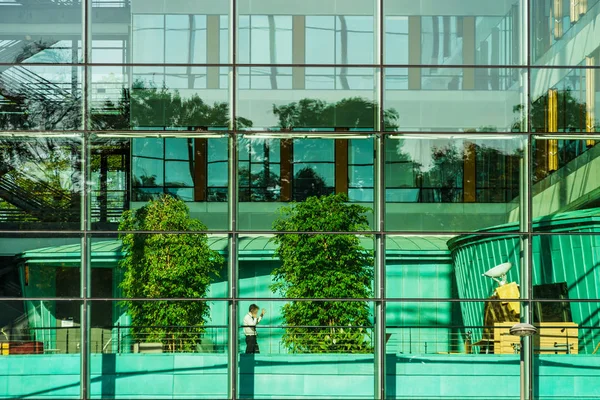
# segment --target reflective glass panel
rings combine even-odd
[[[245,298],[313,298],[317,299],[330,298],[369,298],[373,296],[373,237],[339,234],[286,234],[275,235],[246,235],[240,237],[238,253],[239,265],[239,296]]]
[[[376,81],[373,68],[344,68],[260,67],[254,68],[238,67],[237,110],[238,125],[241,129],[252,130],[346,130],[375,130],[377,118]]]
[[[230,109],[228,101],[228,83],[226,79],[229,68],[208,67],[164,67],[160,66],[146,67],[127,67],[99,66],[92,68],[91,113],[91,127],[97,130],[182,130],[192,131],[223,130],[228,129],[230,122]],[[215,68],[216,74],[208,73],[211,68]]]
[[[125,210],[136,210],[166,195],[184,203],[188,210],[191,219],[201,222],[205,229],[213,230],[226,229],[228,214],[227,204],[228,182],[228,138],[219,136],[193,136],[189,137],[169,137],[165,138],[147,137],[98,139],[93,142],[91,177],[94,183],[93,188],[90,192],[92,203],[92,227],[96,230],[116,230]]]
[[[388,138],[386,142],[386,229],[401,231],[467,231],[475,229],[492,228],[498,225],[512,223],[513,229],[518,230],[519,172],[525,138],[514,136],[418,136],[400,135]]]
[[[82,12],[82,2],[77,0],[33,2],[29,1],[3,0],[0,4],[0,63],[13,63],[17,64],[32,63],[63,63],[68,64],[81,62]],[[2,66],[0,70],[0,75],[4,74],[6,67]]]
[[[95,235],[91,241],[92,298],[180,298],[197,299],[226,297],[228,290],[227,262],[228,244],[225,236],[196,233],[160,234],[129,233],[125,234]],[[67,284],[77,289],[77,281],[74,276]],[[163,206],[165,214],[173,211],[166,202]],[[79,257],[80,247],[72,247],[72,253]],[[65,263],[73,261],[73,256],[64,256]],[[152,218],[153,212],[149,210],[148,219]],[[171,213],[170,218],[174,219],[179,217]],[[132,228],[125,223],[124,227]]]
[[[388,302],[386,308],[387,393],[390,398],[400,399],[421,397],[426,398],[452,399],[469,397],[494,398],[497,392],[492,384],[500,379],[507,383],[504,394],[513,397],[519,397],[519,356],[513,345],[519,343],[519,338],[508,334],[510,327],[519,321],[509,313],[506,320],[489,318],[489,310],[500,307],[505,308],[514,306],[519,310],[519,302],[503,303],[495,301],[448,303],[437,301],[423,302]],[[473,369],[465,370],[465,365],[478,365]],[[473,385],[463,385],[467,378]]]
[[[286,1],[252,0],[238,0],[238,63],[265,64],[372,64],[376,61],[374,55],[375,39],[375,0],[355,0],[342,2],[329,0],[322,2],[307,2],[301,3]]]
[[[3,263],[2,276],[0,283],[0,297],[27,298],[75,298],[80,297],[80,290],[79,286],[81,257],[79,253],[71,255],[68,262],[62,262],[61,256],[68,253],[81,245],[81,238],[76,235],[53,232],[52,235],[35,233],[4,233],[0,238],[0,259]],[[9,321],[0,320],[0,327]],[[7,316],[12,315],[9,309]]]
[[[534,344],[534,377],[539,383],[533,390],[537,398],[546,400],[558,396],[591,396],[589,387],[597,378],[594,373],[585,372],[597,368],[598,362],[596,358],[598,346],[600,346],[600,328],[598,330],[600,303],[596,302],[566,302],[549,300],[544,302],[533,303],[535,320],[534,325],[539,329],[533,338]],[[569,370],[565,370],[565,364],[569,365]]]
[[[600,89],[598,84],[600,76],[600,69],[595,68],[598,58],[590,56],[575,69],[564,68],[532,69],[531,78],[531,102],[529,111],[531,128],[532,132],[557,132],[564,133],[587,132],[598,132],[599,128],[598,117],[600,109],[596,102],[597,93]]]
[[[0,188],[2,195],[0,199],[0,225],[2,230],[80,230],[81,210],[80,198],[82,189],[81,164],[81,140],[79,136],[65,137],[42,136],[34,137],[2,136],[0,140]]]
[[[533,144],[531,165],[533,178],[532,195],[533,230],[552,232],[589,232],[594,230],[596,215],[600,203],[597,193],[600,186],[599,174],[591,171],[597,171],[600,164],[600,149],[598,136],[589,136],[589,139],[569,139],[569,135],[563,135],[560,139],[551,137],[537,137]]]
[[[245,230],[271,230],[278,215],[277,211],[291,201],[302,202],[311,197],[329,196],[335,193],[344,194],[349,202],[370,208],[365,211],[371,226],[372,222],[373,192],[373,139],[365,136],[358,136],[354,139],[301,138],[289,139],[271,139],[261,136],[245,135],[238,140],[238,156],[239,168],[238,172],[239,218],[239,228]]]
[[[5,130],[60,131],[82,129],[82,68],[67,66],[33,65],[29,66],[19,65],[5,65],[0,67],[0,129]]]
[[[568,214],[561,218],[555,220],[556,224],[550,232],[564,231],[562,224],[578,225],[580,234],[546,234],[533,237],[533,298],[543,300],[581,300],[600,299],[600,294],[597,283],[598,279],[597,267],[600,255],[600,237],[597,225],[586,221],[595,219],[585,215],[585,211],[583,211],[584,216],[576,217],[570,219],[566,218]]]
[[[568,66],[578,65],[591,54],[598,55],[598,49],[596,35],[592,28],[598,15],[598,0],[557,0],[553,1],[537,0],[530,0],[531,15],[530,19],[531,33],[531,59],[536,65],[555,66],[563,65]]]
[[[248,300],[239,302],[238,313],[238,332],[240,353],[238,375],[240,398],[263,398],[293,396],[335,397],[348,396],[351,392],[353,397],[367,398],[373,396],[374,385],[373,378],[373,304],[369,302],[341,301],[299,301],[291,302],[277,301],[261,302]],[[253,305],[258,308],[255,318],[250,311]],[[270,366],[275,363],[280,366],[274,371]],[[275,378],[279,384],[270,384]]]
[[[3,301],[0,305],[0,324],[3,328],[0,343],[1,370],[4,387],[4,396],[15,398],[35,397],[76,398],[80,395],[81,349],[80,342],[81,334],[79,313],[81,302],[75,301],[43,300],[43,301],[27,299],[18,301]]]
[[[385,129],[389,131],[417,131],[488,132],[519,132],[527,130],[521,126],[523,120],[523,89],[518,82],[522,70],[511,68],[432,68],[387,68],[385,72],[384,89]]]
[[[179,64],[216,64],[228,62],[228,19],[229,5],[228,1],[220,0],[205,2],[186,0],[175,2],[160,2],[140,0],[95,0],[92,4],[92,59],[94,63]]]
[[[488,0],[451,2],[418,0],[414,1],[406,1],[384,0],[384,16],[386,51],[384,58],[386,64],[464,65],[520,65],[526,62],[521,55],[526,27],[520,15],[521,10],[526,0],[500,1]]]
[[[91,375],[104,384],[92,385],[92,396],[100,398],[112,397],[118,394],[129,397],[134,396],[184,398],[227,398],[227,364],[228,334],[227,303],[221,302],[189,301],[185,302],[167,301],[156,301],[142,302],[92,301],[91,316],[99,325],[92,324]]]

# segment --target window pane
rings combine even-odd
[[[409,3],[386,0],[384,3],[386,52],[383,57],[387,64],[465,65],[521,65],[527,63],[520,50],[524,44],[522,33],[528,31],[519,15],[525,4],[525,0],[502,2],[491,0],[472,2],[444,3],[423,1],[414,1]]]
[[[252,121],[241,128],[251,130],[279,129],[284,130],[301,130],[341,128],[355,130],[373,130],[375,126],[376,106],[375,88],[376,84],[373,68],[288,68],[280,67],[264,68],[238,68],[239,82],[237,104],[237,114]]]
[[[284,64],[297,63],[322,64],[372,64],[376,61],[374,57],[375,33],[375,0],[355,0],[342,3],[330,1],[318,3],[306,3],[272,2],[265,0],[253,0],[251,1],[238,1],[239,12],[238,27],[238,51],[240,63]]]
[[[13,135],[0,138],[0,224],[3,230],[78,230],[80,226],[81,214],[80,194],[82,187],[81,159],[82,153],[80,137],[21,137]]]
[[[130,67],[126,68],[108,66],[92,68],[92,96],[91,123],[94,129],[109,130],[176,130],[199,131],[227,129],[230,123],[227,82],[221,86],[220,71],[218,67]]]
[[[519,86],[519,75],[525,72],[516,69],[502,68],[466,68],[389,68],[385,70],[385,129],[389,131],[417,131],[490,132],[518,132],[525,131],[523,111],[523,88]]]
[[[92,60],[96,63],[125,63],[150,64],[194,63],[194,64],[227,62],[228,56],[227,46],[222,46],[223,38],[227,38],[229,5],[227,1],[218,0],[207,3],[186,0],[174,3],[148,3],[142,0],[123,1],[100,0],[92,2]]]
[[[519,171],[524,137],[467,136],[459,137],[439,135],[426,138],[418,136],[403,135],[386,140],[386,225],[388,230],[419,231],[464,231],[482,228],[488,228],[508,223],[518,230],[518,217]]]
[[[2,63],[14,63],[18,64],[31,63],[64,63],[68,64],[81,62],[82,2],[78,1],[70,1],[68,5],[57,2],[47,2],[42,6],[33,2],[26,2],[11,0],[5,0],[0,3],[0,59]]]

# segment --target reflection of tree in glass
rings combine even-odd
[[[320,197],[333,193],[333,188],[328,187],[324,179],[310,167],[306,167],[297,172],[294,177],[294,201],[304,201],[311,196]]]
[[[595,132],[599,121],[588,121],[593,125],[588,127],[587,109],[586,103],[578,100],[570,88],[556,91],[557,101],[557,132],[584,132],[588,131]],[[546,93],[532,102],[529,111],[529,119],[532,132],[549,132],[549,94]],[[575,158],[585,150],[585,140],[576,140],[570,141],[566,140],[559,143],[558,162],[559,168]],[[535,155],[532,160],[534,181],[538,181],[553,173],[546,168],[549,155],[547,151],[536,151],[536,147],[540,145],[543,141],[533,141],[532,144]],[[522,131],[527,131],[526,119],[519,119],[513,123],[513,130]],[[522,114],[523,106],[519,105],[512,107],[515,113]]]
[[[13,73],[19,72],[20,78],[31,81],[26,83],[17,83],[6,71],[0,74],[0,129],[9,130],[70,130],[78,128],[81,124],[81,101],[78,89],[68,91],[51,82],[45,81],[40,82],[42,78],[22,67],[16,66],[9,69]],[[57,94],[52,99],[45,96],[50,92]]]
[[[238,172],[239,178],[240,194],[239,192],[240,201],[250,201],[267,202],[278,201],[280,197],[280,177],[276,174],[270,171],[268,173],[264,169],[256,173],[251,173],[247,167],[240,167]]]
[[[156,181],[157,177],[156,175],[149,176],[145,175],[138,176],[133,176],[133,197],[134,201],[150,201],[156,198],[159,194],[147,192],[142,188],[155,187],[159,187]]]
[[[281,265],[273,271],[274,283],[270,289],[286,298],[293,299],[355,298],[362,299],[372,297],[373,253],[363,247],[359,237],[353,234],[282,234],[276,234],[273,240],[278,246],[275,254],[281,261]],[[292,353],[367,353],[372,351],[367,327],[371,325],[369,307],[365,301],[335,302],[292,301],[282,306],[282,314],[286,327],[281,341]],[[303,202],[281,208],[281,217],[273,223],[273,230],[281,232],[360,232],[368,229],[367,208],[357,205],[348,204],[348,198],[343,193],[320,197],[309,197]]]
[[[4,190],[4,203],[1,208],[19,209],[38,219],[48,221],[71,220],[78,205],[76,193],[80,190],[80,175],[79,160],[80,144],[77,140],[45,138],[18,140],[5,138],[0,140],[0,184]]]
[[[359,97],[345,98],[336,103],[329,103],[323,100],[315,99],[304,99],[281,106],[273,105],[273,112],[279,119],[279,127],[286,130],[297,128],[330,128],[334,127],[355,128],[374,129],[379,108],[375,102]],[[386,130],[392,130],[398,127],[397,122],[399,115],[395,109],[389,109],[384,111],[384,118],[386,122]]]
[[[586,132],[586,104],[581,102],[575,97],[570,89],[557,91],[557,123],[559,132]],[[547,93],[534,100],[529,109],[529,116],[532,132],[548,132],[548,102],[549,96]],[[513,130],[522,132],[527,131],[526,121],[519,119],[513,123]],[[521,115],[524,106],[520,104],[513,107],[513,111]]]
[[[123,89],[120,98],[116,104],[109,99],[99,108],[92,111],[92,121],[95,129],[112,129],[153,128],[160,127],[164,128],[183,127],[193,130],[209,127],[215,127],[228,128],[230,119],[229,106],[227,102],[216,102],[211,105],[207,103],[197,94],[185,98],[176,90],[169,89],[165,86],[158,88],[149,83],[137,79],[130,89]],[[252,121],[238,116],[237,123],[240,128],[252,126]]]
[[[461,195],[462,193],[462,180],[465,154],[464,149],[459,150],[456,145],[453,143],[447,146],[442,147],[432,146],[432,161],[433,167],[428,171],[422,174],[424,183],[428,186],[439,187],[439,201],[444,203],[451,202],[458,202],[462,201]]]

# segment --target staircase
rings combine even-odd
[[[26,216],[32,217],[39,221],[46,222],[64,222],[75,221],[77,217],[77,205],[72,193],[57,188],[50,185],[45,182],[27,176],[13,169],[0,175],[0,198],[18,208],[25,216],[21,215],[18,219],[22,220],[27,219]],[[13,219],[8,215],[4,215],[5,219]]]

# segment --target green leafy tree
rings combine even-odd
[[[281,259],[281,266],[273,271],[274,282],[270,288],[285,298],[295,299],[300,298],[367,298],[372,295],[373,255],[362,246],[358,236],[350,234],[302,234],[286,233],[274,235],[273,241],[278,245],[275,255]],[[363,301],[341,302],[293,301],[282,306],[282,315],[287,327],[281,341],[293,353],[329,352],[364,353],[371,351],[370,335],[365,326],[370,325],[368,304]],[[355,232],[368,230],[367,213],[370,209],[349,203],[345,193],[320,197],[309,197],[303,202],[280,208],[281,215],[273,224],[274,230],[282,232]]]
[[[224,262],[223,257],[209,247],[207,234],[198,232],[207,230],[200,221],[190,218],[188,209],[184,202],[167,195],[149,202],[141,209],[124,212],[119,228],[120,231],[175,231],[195,233],[179,234],[157,233],[153,234],[131,233],[120,234],[126,256],[120,262],[119,267],[124,269],[124,278],[121,284],[124,298],[202,298],[206,296],[209,285],[214,277],[218,276]],[[163,342],[170,351],[182,351],[193,350],[200,339],[204,324],[209,317],[209,304],[201,301],[170,302],[161,300],[152,302],[124,301],[123,303],[132,319],[133,335],[138,340]]]

